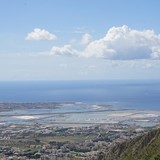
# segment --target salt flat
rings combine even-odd
[[[139,110],[123,108],[118,108],[108,104],[96,104],[78,103],[74,102],[68,103],[69,102],[65,103],[18,103],[18,107],[13,107],[16,105],[13,103],[5,103],[4,106],[8,109],[7,111],[1,110],[0,115],[0,125],[4,124],[15,123],[32,123],[30,122],[37,123],[47,123],[47,122],[55,124],[64,125],[65,127],[66,124],[72,126],[75,124],[88,125],[105,124],[110,124],[121,123],[126,124],[130,123],[145,126],[152,125],[156,125],[159,123],[160,117],[160,111],[152,111],[142,110],[144,111]],[[2,109],[3,108],[3,104],[1,104]]]

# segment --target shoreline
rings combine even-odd
[[[77,154],[82,159],[89,156],[98,157],[98,155],[102,150],[106,150],[116,143],[121,143],[125,141],[147,133],[150,129],[158,127],[160,123],[160,111],[156,112],[140,111],[135,109],[119,108],[112,105],[97,104],[79,103],[74,102],[70,103],[53,103],[0,103],[0,144],[2,153],[0,156],[7,157],[24,158],[26,159],[31,157],[36,159],[47,156],[53,157],[53,152],[55,157],[64,158],[69,156],[75,158]]]
[[[65,124],[71,125],[76,124],[92,125],[99,124],[109,124],[109,123],[113,124],[117,123],[130,124],[134,124],[142,126],[152,126],[157,125],[160,121],[160,111],[152,111],[142,110],[144,111],[134,109],[126,108],[119,108],[109,104],[91,104],[80,102],[61,102],[63,103],[54,102],[44,103],[46,102],[40,103],[23,103],[25,102],[17,103],[12,103],[8,102],[10,103],[0,103],[0,124],[1,122],[12,123],[31,123],[31,121],[33,121],[39,123],[47,123],[47,121],[51,122],[54,124],[60,124],[65,126]],[[17,121],[20,120],[19,122]]]

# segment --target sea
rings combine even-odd
[[[0,102],[82,102],[94,104],[105,104],[112,105],[117,107],[121,107],[150,110],[160,110],[160,80],[95,80],[91,81],[87,80],[83,80],[79,81],[4,81],[0,81]]]

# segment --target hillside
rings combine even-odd
[[[99,160],[160,160],[160,129],[155,129],[142,136],[140,136],[122,143],[117,143],[112,147],[104,153],[101,153],[99,157]]]

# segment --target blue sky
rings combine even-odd
[[[1,2],[0,9],[0,19],[1,23],[0,28],[0,80],[4,81],[7,80],[66,80],[97,79],[159,79],[160,61],[160,15],[159,11],[160,1],[156,0],[105,0],[61,0],[6,0]]]

